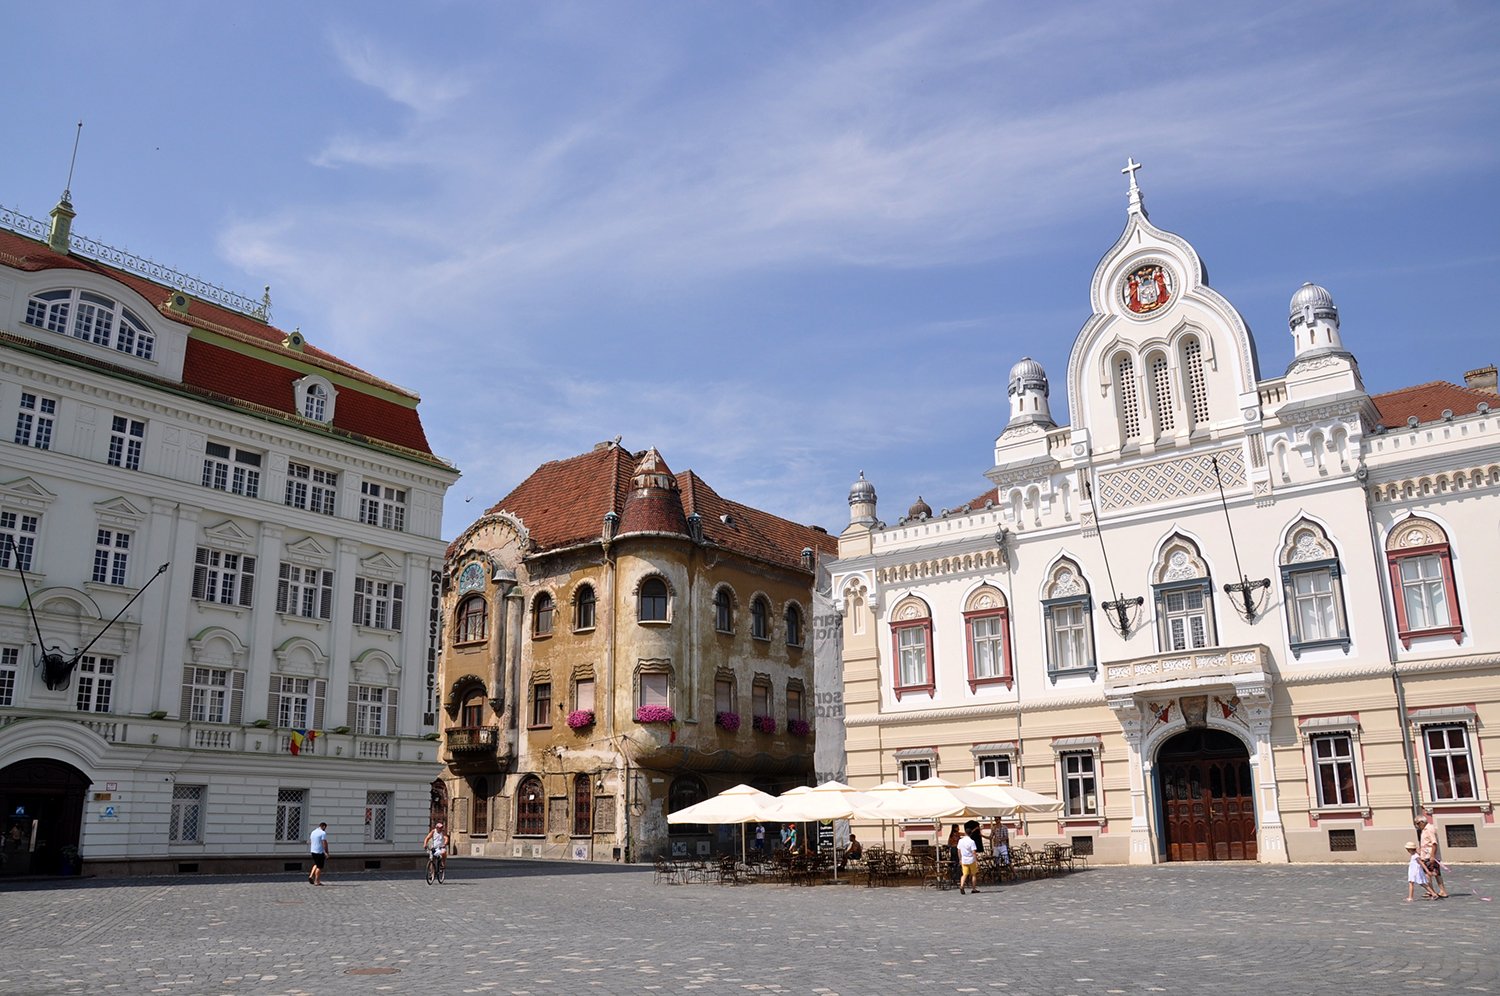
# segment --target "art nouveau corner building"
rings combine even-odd
[[[1471,373],[1468,386],[1438,383],[1368,394],[1332,297],[1313,283],[1295,290],[1288,315],[1295,356],[1283,376],[1262,377],[1250,331],[1233,306],[1207,284],[1202,263],[1188,242],[1151,224],[1134,181],[1125,231],[1098,265],[1089,288],[1092,314],[1075,339],[1064,381],[1073,425],[1053,424],[1047,374],[1031,359],[1016,364],[1009,381],[1010,420],[996,441],[990,489],[964,506],[935,514],[920,500],[893,526],[878,520],[874,487],[861,476],[850,494],[851,522],[840,538],[833,588],[841,604],[849,782],[866,786],[891,778],[999,776],[1065,801],[1061,816],[1031,819],[1023,833],[1035,841],[1060,840],[1110,863],[1243,858],[1265,862],[1398,859],[1416,806],[1434,813],[1448,861],[1500,859],[1492,802],[1500,753],[1500,616],[1484,607],[1500,581],[1494,535],[1500,512],[1500,429],[1493,367]]]
[[[454,540],[448,551],[441,601],[446,633],[441,660],[447,797],[457,853],[594,860],[636,860],[667,852],[697,854],[728,843],[726,828],[668,824],[666,815],[743,781],[773,792],[806,782],[812,770],[813,646],[809,630],[815,567],[837,544],[824,530],[797,524],[722,497],[692,471],[673,474],[655,448],[631,454],[616,439],[574,457],[544,464]]]
[[[413,854],[427,826],[436,761],[436,592],[442,560],[441,506],[457,471],[430,452],[413,396],[268,323],[265,306],[70,234],[73,213],[65,195],[50,227],[7,212],[0,222],[0,451],[0,816],[5,874],[55,872],[78,857],[91,873],[275,869],[305,866],[311,826],[328,821],[337,859],[375,865]],[[70,659],[81,650],[75,669],[59,678],[42,665],[48,653]],[[325,732],[291,755],[294,730]]]

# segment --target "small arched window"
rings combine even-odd
[[[578,588],[574,602],[574,629],[579,631],[590,630],[596,626],[596,597],[593,587],[589,585],[583,585]]]
[[[1042,590],[1042,601],[1046,634],[1047,668],[1050,680],[1055,684],[1060,676],[1084,674],[1094,675],[1096,667],[1091,621],[1092,603],[1088,584],[1077,564],[1064,558],[1051,569]]]
[[[802,611],[796,603],[788,603],[785,613],[786,637],[787,645],[791,647],[802,647],[804,640]]]
[[[759,640],[769,640],[770,636],[769,627],[769,617],[770,609],[768,601],[762,596],[758,596],[752,600],[751,608],[752,638]]]
[[[550,593],[542,592],[537,595],[533,603],[533,637],[543,637],[550,636],[553,631],[555,603]]]
[[[320,422],[325,420],[327,407],[328,395],[326,389],[320,384],[314,383],[309,385],[304,399],[303,414],[306,419]]]
[[[1452,552],[1446,532],[1436,523],[1425,518],[1411,517],[1393,527],[1386,543],[1386,555],[1395,606],[1398,635],[1407,649],[1417,637],[1451,636],[1457,644],[1463,640],[1463,624],[1456,591]]]
[[[705,784],[702,779],[695,775],[681,775],[673,780],[668,793],[668,814],[673,813],[706,800],[708,796]],[[710,832],[705,825],[677,823],[669,825],[669,835],[700,835]]]
[[[528,775],[518,783],[515,800],[516,816],[516,836],[541,836],[544,832],[544,807],[545,801],[541,780],[534,775]]]
[[[1151,358],[1149,365],[1151,395],[1155,434],[1157,438],[1175,429],[1175,418],[1168,361],[1165,355],[1158,353]]]
[[[1300,657],[1304,650],[1336,646],[1348,652],[1350,642],[1344,604],[1340,563],[1336,552],[1324,528],[1304,518],[1291,529],[1280,555],[1280,569],[1290,642],[1294,656]]]
[[[1188,410],[1193,429],[1206,428],[1209,418],[1209,413],[1201,343],[1195,336],[1186,340],[1183,347],[1184,377],[1185,394],[1188,404]]]
[[[660,577],[651,577],[642,582],[639,591],[638,619],[642,622],[664,622],[668,620],[668,608],[669,594],[665,583]]]
[[[732,599],[728,588],[720,587],[714,595],[715,629],[721,633],[733,633],[733,608]]]
[[[1178,534],[1163,547],[1153,578],[1160,645],[1162,652],[1203,649],[1217,644],[1212,584],[1207,566],[1196,544]]]
[[[1133,357],[1127,353],[1121,353],[1114,359],[1115,385],[1122,442],[1126,442],[1139,439],[1141,434],[1139,403],[1137,392]]]
[[[933,662],[932,620],[930,609],[924,601],[915,596],[909,596],[895,607],[891,627],[893,646],[893,657],[896,662],[893,677],[895,681],[894,694],[898,701],[905,694],[921,692],[931,696],[935,689]]]
[[[479,595],[471,595],[463,600],[459,605],[455,615],[455,643],[465,643],[483,640],[487,637],[487,624],[488,608],[485,599]]]

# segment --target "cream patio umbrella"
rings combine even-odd
[[[867,790],[861,790],[867,796],[874,800],[878,807],[883,800],[901,795],[907,791],[907,785],[899,781],[894,780],[882,782]],[[885,834],[886,828],[893,818],[883,814],[879,817],[882,830],[882,845],[886,845]]]
[[[980,793],[996,801],[1011,807],[1008,812],[1000,814],[1006,816],[1020,814],[1028,815],[1060,812],[1064,804],[1058,799],[1005,783],[996,777],[991,776],[968,783],[964,788]]]
[[[1009,812],[1006,805],[990,798],[980,792],[961,787],[945,779],[933,777],[909,785],[904,793],[893,793],[880,801],[878,811],[887,819],[929,819],[935,822],[934,848],[938,847],[942,819],[1000,816]]]
[[[877,803],[871,797],[835,780],[810,788],[793,789],[779,797],[768,807],[767,816],[777,821],[798,822],[822,822],[858,816],[862,818],[879,818]],[[834,857],[834,880],[837,881],[837,853]]]
[[[765,819],[763,815],[765,808],[776,801],[776,797],[745,784],[739,784],[711,798],[668,815],[668,824],[740,824],[742,828],[742,862],[745,856],[745,843],[744,824]]]

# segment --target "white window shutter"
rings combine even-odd
[[[314,693],[312,728],[318,730],[322,730],[324,721],[324,712],[326,692],[326,681],[322,680],[313,681]]]
[[[194,668],[190,665],[184,667],[183,684],[181,694],[179,720],[188,721],[191,717],[192,688],[194,673]]]
[[[245,671],[232,671],[231,676],[231,689],[228,720],[232,724],[240,724],[243,720],[243,708],[245,693]]]

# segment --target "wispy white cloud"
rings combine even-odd
[[[377,90],[390,100],[425,116],[437,113],[471,91],[474,81],[471,76],[437,65],[414,65],[403,58],[396,45],[381,44],[369,36],[346,31],[333,34],[330,39],[333,52],[344,71],[354,80]]]

